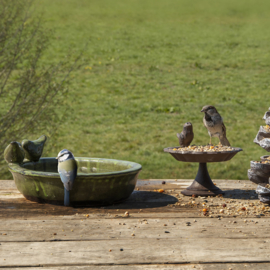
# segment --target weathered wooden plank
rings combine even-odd
[[[224,218],[206,218],[201,216],[200,207],[190,204],[193,199],[199,202],[206,199],[202,198],[191,199],[179,196],[179,192],[190,184],[192,180],[165,180],[167,184],[162,184],[162,180],[139,180],[137,189],[126,202],[113,206],[90,208],[76,208],[34,203],[26,200],[18,193],[13,181],[0,181],[0,267],[27,267],[43,266],[49,269],[62,266],[66,269],[96,269],[142,269],[192,269],[224,269],[241,269],[247,264],[231,262],[245,262],[251,264],[253,269],[269,269],[269,264],[255,263],[250,262],[270,262],[270,235],[267,231],[270,221],[267,216],[268,210],[264,210],[266,217],[256,218],[245,216],[246,212],[240,212],[238,217],[228,216]],[[230,198],[236,198],[239,206],[246,206],[249,200],[253,201],[257,199],[254,190],[255,186],[249,181],[238,181],[214,180],[220,188],[227,190],[224,198],[207,198],[207,207],[212,208],[225,202],[229,203]],[[129,218],[122,217],[127,209],[130,214]],[[165,194],[153,191],[161,188],[165,190]],[[174,206],[180,197],[182,205]],[[253,208],[248,205],[249,211],[253,213]],[[192,265],[184,263],[197,263]],[[191,226],[186,226],[189,221]],[[100,264],[104,266],[94,266]]]
[[[221,238],[211,239],[199,238],[197,239],[134,239],[130,241],[118,239],[112,241],[104,240],[88,241],[34,242],[2,242],[0,246],[0,266],[12,266],[67,265],[94,264],[143,264],[150,263],[154,264],[169,263],[198,263],[202,262],[206,263],[223,262],[270,262],[270,245],[263,239],[233,239],[235,240]]]
[[[0,227],[0,242],[22,242],[27,241],[31,242],[46,241],[87,241],[125,239],[132,242],[135,239],[177,239],[181,241],[184,239],[193,239],[204,238],[207,240],[219,238],[224,239],[263,239],[269,243],[270,233],[268,229],[270,226],[270,219],[265,218],[257,219],[248,218],[244,219],[210,219],[202,218],[198,219],[184,218],[179,219],[173,218],[165,219],[132,219],[128,218],[116,219],[88,219],[83,216],[81,220],[56,220],[52,219],[48,220],[15,220],[2,220]]]
[[[13,180],[0,180],[0,190],[10,189],[14,189],[17,190],[15,183],[15,181]]]
[[[159,264],[129,265],[105,265],[107,266],[102,265],[74,266],[57,266],[57,270],[104,270],[151,270],[153,269],[172,270],[176,269],[179,270],[227,270],[231,269],[236,270],[250,269],[255,270],[270,270],[270,263],[229,263],[216,263],[214,264],[165,264],[157,265]],[[29,270],[55,270],[55,267],[26,267],[22,268],[9,268],[9,270],[22,270],[20,269]]]

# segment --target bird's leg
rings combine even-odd
[[[210,143],[208,144],[212,145],[212,136],[210,136]]]
[[[219,142],[218,146],[223,146],[221,143],[220,136],[219,138]]]

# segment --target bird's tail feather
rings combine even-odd
[[[224,146],[230,146],[230,144],[228,140],[225,136],[221,137],[220,138],[220,143]]]
[[[65,187],[64,189],[64,204],[65,206],[69,206],[70,203],[69,198],[69,192]]]

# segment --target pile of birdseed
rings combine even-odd
[[[228,146],[217,145],[215,146],[210,145],[202,146],[190,145],[192,146],[185,147],[173,148],[173,151],[190,152],[190,151],[197,152],[216,152],[229,151],[233,151],[235,148]]]
[[[262,127],[268,132],[270,132],[270,126],[268,125]]]
[[[245,198],[238,199],[232,198],[225,198],[221,195],[216,197],[208,197],[194,196],[187,198],[185,196],[181,196],[176,204],[174,204],[175,206],[197,208],[199,216],[204,216],[212,218],[218,217],[241,216],[246,217],[257,216],[257,217],[270,215],[270,206],[261,202],[256,199],[257,195],[251,193],[255,192],[250,190],[246,193]]]
[[[265,160],[261,161],[254,161],[255,163],[266,164],[270,164],[270,160]]]

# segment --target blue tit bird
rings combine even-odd
[[[72,188],[77,175],[77,164],[73,155],[69,150],[65,149],[64,149],[59,152],[57,157],[55,158],[58,159],[58,171],[60,175],[61,181],[63,182],[64,186],[64,192],[65,190],[64,197],[64,205],[68,207],[70,203],[69,198],[69,193]]]

